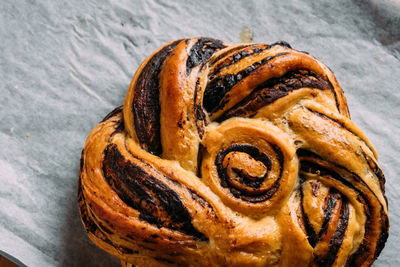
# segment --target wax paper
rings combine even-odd
[[[376,0],[268,1],[167,1],[151,0],[147,1],[79,0],[60,1],[52,0],[0,0],[0,86],[1,90],[0,105],[0,249],[28,266],[119,266],[119,261],[99,249],[90,242],[80,222],[77,201],[77,184],[80,153],[86,138],[92,128],[113,108],[122,104],[129,84],[139,64],[156,49],[168,41],[186,37],[209,36],[232,43],[240,42],[240,33],[245,29],[251,33],[254,42],[270,43],[284,39],[297,49],[309,52],[333,70],[347,97],[352,118],[376,146],[380,156],[379,161],[385,174],[391,226],[389,239],[375,266],[400,266],[399,248],[400,238],[400,178],[400,149],[398,140],[400,117],[400,1],[392,0],[380,1]]]

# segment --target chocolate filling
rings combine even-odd
[[[89,216],[88,211],[82,189],[81,180],[82,179],[79,179],[78,190],[78,201],[80,209],[80,213],[82,221],[86,231],[89,233],[93,233],[94,234],[98,228],[97,226]]]
[[[213,206],[206,200],[202,197],[199,195],[194,191],[188,188],[189,189],[187,189],[191,196],[193,200],[199,203],[203,208],[207,208],[209,210],[209,214],[214,218],[217,218],[216,214],[215,214]]]
[[[197,177],[202,178],[201,166],[202,164],[203,154],[206,150],[206,148],[200,143],[198,148],[197,161],[197,169],[196,173]]]
[[[330,191],[325,204],[324,213],[324,220],[320,230],[319,229],[318,235],[315,230],[312,226],[310,222],[307,214],[304,209],[304,200],[303,202],[304,197],[303,186],[304,181],[305,180],[301,179],[301,188],[300,192],[301,202],[302,203],[301,207],[303,215],[305,228],[307,233],[309,243],[314,248],[320,240],[322,236],[326,231],[328,227],[328,224],[331,219],[331,215],[336,205],[341,198],[340,194],[334,189],[330,189]]]
[[[219,56],[215,62],[221,59],[228,54],[232,53],[230,56],[219,62],[215,64],[213,71],[209,75],[209,79],[211,80],[215,78],[215,75],[223,69],[234,64],[235,63],[245,58],[262,52],[270,49],[275,46],[282,46],[288,48],[292,48],[289,44],[283,41],[281,41],[268,45],[246,45],[235,47],[234,49],[230,50]],[[242,50],[233,54],[233,52],[238,50]]]
[[[143,220],[151,224],[176,230],[193,237],[196,240],[208,240],[204,235],[195,229],[191,222],[192,218],[180,199],[179,195],[164,183],[137,165],[134,164],[125,158],[114,144],[109,144],[104,152],[103,169],[104,176],[109,184],[122,200],[128,205],[134,208],[140,212],[139,219]]]
[[[228,74],[224,76],[219,76],[208,83],[205,90],[203,104],[207,112],[214,112],[218,109],[222,108],[224,104],[221,101],[227,92],[228,92],[238,83],[243,79],[250,75],[254,71],[266,64],[273,59],[285,55],[289,53],[280,53],[273,56],[269,56],[251,65],[235,74]]]
[[[389,228],[389,222],[388,218],[385,213],[382,207],[381,212],[381,220],[383,221],[382,224],[380,236],[377,243],[374,257],[377,258],[383,249],[388,238],[389,234],[388,230]]]
[[[361,202],[364,207],[364,211],[367,218],[365,225],[365,232],[363,241],[356,252],[352,255],[348,261],[349,266],[360,266],[368,260],[371,264],[373,260],[368,258],[376,241],[377,244],[374,250],[374,258],[378,257],[388,237],[388,227],[389,227],[387,215],[383,211],[382,204],[378,201],[376,196],[369,188],[362,179],[355,174],[344,168],[336,165],[336,167],[343,169],[349,173],[355,181],[359,182],[361,185],[366,187],[365,192],[357,188],[351,183],[332,170],[326,168],[314,162],[310,161],[311,159],[300,158],[301,170],[307,172],[335,179],[352,190],[357,193],[357,201]],[[305,150],[301,150],[301,154],[310,157],[315,153]],[[320,266],[324,266],[332,260],[327,258],[320,260],[324,263]],[[376,224],[380,224],[379,237],[376,228]],[[376,209],[380,208],[380,216],[376,215]],[[320,160],[317,155],[316,160]],[[373,203],[377,201],[377,205]],[[366,195],[368,191],[370,194]],[[339,238],[340,240],[340,234],[338,234]]]
[[[307,214],[304,209],[304,203],[303,205],[304,200],[303,183],[303,181],[301,181],[300,195],[301,203],[301,209],[303,216],[304,224],[307,235],[308,240],[311,246],[314,247],[315,247],[317,240],[316,234],[315,231],[310,222]]]
[[[205,113],[201,104],[201,96],[202,92],[198,92],[200,88],[199,84],[201,79],[197,79],[195,86],[194,93],[193,105],[196,122],[196,128],[200,138],[201,140],[204,134],[204,128],[206,125],[206,117]]]
[[[105,116],[101,122],[104,122],[109,119],[115,116],[119,113],[122,112],[123,108],[123,106],[120,106],[116,108],[115,109]]]
[[[386,182],[384,175],[382,171],[379,167],[377,163],[369,156],[363,151],[362,152],[362,153],[366,161],[370,168],[376,176],[378,178],[382,192],[384,193],[385,191],[385,180]]]
[[[211,64],[213,64],[219,61],[223,58],[230,54],[234,53],[236,51],[240,50],[249,46],[249,45],[245,44],[247,45],[240,45],[233,48],[231,48],[220,54],[211,61]]]
[[[154,260],[161,262],[164,262],[170,264],[175,264],[175,262],[171,260],[164,258],[159,257],[155,257]]]
[[[142,147],[154,155],[160,155],[162,152],[160,137],[160,109],[161,111],[159,100],[159,75],[164,61],[169,54],[182,40],[178,40],[164,47],[152,57],[144,67],[137,80],[135,85],[132,106],[132,110],[134,117],[134,124],[137,136]]]
[[[204,63],[218,50],[226,47],[220,40],[205,38],[201,38],[192,46],[189,52],[189,55],[186,64],[186,74],[189,75],[189,74],[193,68],[194,68],[202,63]]]
[[[232,117],[241,116],[250,116],[256,113],[257,110],[272,103],[281,98],[288,95],[292,91],[306,87],[324,90],[328,89],[333,90],[331,86],[317,74],[307,70],[295,70],[287,73],[281,77],[277,78],[272,78],[261,84],[254,89],[251,94],[246,97],[229,110],[225,112],[222,116],[217,119],[217,121],[222,121]]]
[[[339,193],[334,189],[330,189],[330,193],[326,202],[326,205],[324,209],[324,220],[320,230],[318,234],[318,238],[319,238],[324,234],[327,229],[328,223],[330,221],[332,212],[336,205],[337,201],[341,199],[341,197]]]
[[[263,163],[267,167],[268,171],[261,177],[247,177],[241,173],[238,169],[232,170],[240,177],[240,182],[250,188],[258,189],[265,180],[271,167],[271,162],[269,158],[266,154],[259,151],[257,147],[247,144],[234,144],[227,148],[220,151],[215,159],[215,163],[222,188],[228,188],[234,197],[253,203],[262,202],[272,197],[279,187],[282,173],[283,163],[283,155],[278,146],[273,146],[275,152],[280,165],[280,172],[279,176],[272,185],[268,188],[256,193],[236,188],[234,186],[230,181],[231,178],[228,176],[227,169],[223,165],[223,160],[229,153],[234,151],[247,153],[254,159]]]
[[[332,266],[334,263],[336,259],[345,235],[347,229],[349,218],[349,209],[347,201],[343,200],[338,223],[337,228],[331,240],[330,241],[328,253],[326,254],[324,258],[320,259],[316,259],[316,262],[317,266],[325,267],[326,266]]]
[[[237,47],[241,49],[234,49],[237,50],[242,50],[235,53],[234,53],[217,63],[215,65],[212,72],[209,73],[209,79],[212,80],[215,78],[216,74],[220,72],[223,69],[234,64],[235,63],[245,58],[259,53],[271,47],[269,46],[265,47],[265,45],[261,47],[256,45],[245,45],[247,46],[243,46]],[[228,51],[232,53],[232,50]]]
[[[80,164],[79,169],[79,173],[80,175],[83,171],[84,165],[84,149],[82,149],[81,153]]]

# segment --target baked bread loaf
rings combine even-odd
[[[232,45],[210,38],[194,38],[174,41],[163,46],[144,61],[135,74],[123,106],[116,109],[94,128],[87,138],[81,158],[79,188],[79,202],[82,221],[91,240],[102,249],[121,259],[124,266],[370,266],[379,255],[387,240],[389,227],[387,202],[384,192],[385,179],[377,160],[377,154],[372,144],[350,118],[346,100],[332,72],[318,60],[306,53],[294,50],[285,42],[270,44],[240,44]]]

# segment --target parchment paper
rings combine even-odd
[[[18,259],[27,266],[119,266],[119,262],[90,243],[80,221],[77,202],[77,182],[80,153],[88,132],[113,108],[122,104],[127,88],[138,65],[152,52],[166,42],[183,37],[210,36],[233,43],[238,42],[241,30],[246,27],[252,32],[255,42],[287,41],[296,49],[310,52],[333,70],[347,97],[352,118],[376,146],[386,178],[391,224],[389,239],[384,250],[374,266],[400,266],[399,252],[400,234],[400,181],[397,176],[400,172],[400,151],[398,141],[400,118],[400,0],[276,1],[151,1],[73,0],[65,1],[43,0],[2,0],[0,6],[0,79],[1,83],[0,114],[0,249]]]

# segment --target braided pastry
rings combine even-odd
[[[387,239],[389,225],[386,199],[384,193],[385,178],[377,162],[377,154],[373,146],[363,133],[350,119],[345,97],[332,72],[320,62],[306,53],[293,50],[288,43],[230,45],[218,40],[207,38],[194,38],[170,42],[155,52],[142,63],[132,81],[123,106],[116,109],[92,130],[86,141],[81,157],[79,195],[81,218],[91,240],[99,247],[121,259],[123,266],[262,266],[369,266],[378,257]]]

